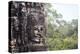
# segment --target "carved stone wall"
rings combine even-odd
[[[11,51],[16,52],[22,52],[37,51],[46,51],[47,50],[46,43],[45,38],[46,40],[46,33],[45,18],[45,12],[44,5],[46,4],[42,3],[28,2],[24,2],[20,1],[22,2],[16,1],[10,1],[9,4],[9,52],[13,52]]]

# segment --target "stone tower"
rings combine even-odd
[[[44,5],[46,4],[42,3],[30,2],[18,1],[10,1],[9,4],[9,52],[13,52],[11,51],[16,52],[22,52],[37,51],[46,51],[47,50],[46,43],[45,38],[46,40],[46,27],[45,23],[46,25],[45,20],[46,20],[45,11]]]

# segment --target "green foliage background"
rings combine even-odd
[[[45,7],[46,9],[48,21],[47,35],[47,37],[46,41],[47,41],[48,50],[58,50],[71,49],[77,49],[78,47],[78,19],[74,19],[70,22],[66,22],[65,20],[60,21],[59,22],[58,17],[59,19],[63,17],[62,14],[56,12],[58,11],[51,7],[53,6],[51,4],[47,4]],[[57,24],[54,23],[55,20]],[[59,26],[57,26],[58,23]],[[57,20],[56,21],[56,19],[57,19]]]

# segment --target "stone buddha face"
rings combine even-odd
[[[27,20],[29,21],[27,21],[28,27],[29,29],[30,27],[29,37],[31,41],[32,42],[37,43],[41,43],[43,40],[43,36],[45,36],[44,33],[45,29],[44,28],[44,19],[45,21],[44,17],[44,13],[43,12],[45,11],[41,12],[42,10],[41,9],[33,8],[32,8]]]
[[[35,24],[34,29],[33,31],[34,35],[32,39],[33,41],[37,43],[41,43],[43,40],[42,41],[43,37],[43,32],[44,34],[43,30],[44,32],[43,27],[43,25],[36,25]]]

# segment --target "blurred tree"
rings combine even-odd
[[[48,49],[51,50],[59,50],[64,49],[62,50],[67,49],[74,49],[78,48],[78,20],[77,19],[73,19],[72,22],[67,22],[64,20],[59,20],[57,19],[62,18],[62,14],[59,13],[59,14],[56,12],[58,11],[51,7],[53,6],[50,4],[48,4],[44,7],[46,7],[48,22],[48,28],[47,33],[48,31],[47,36],[47,40],[46,40],[48,44]],[[54,24],[54,22],[55,22],[55,23]]]

